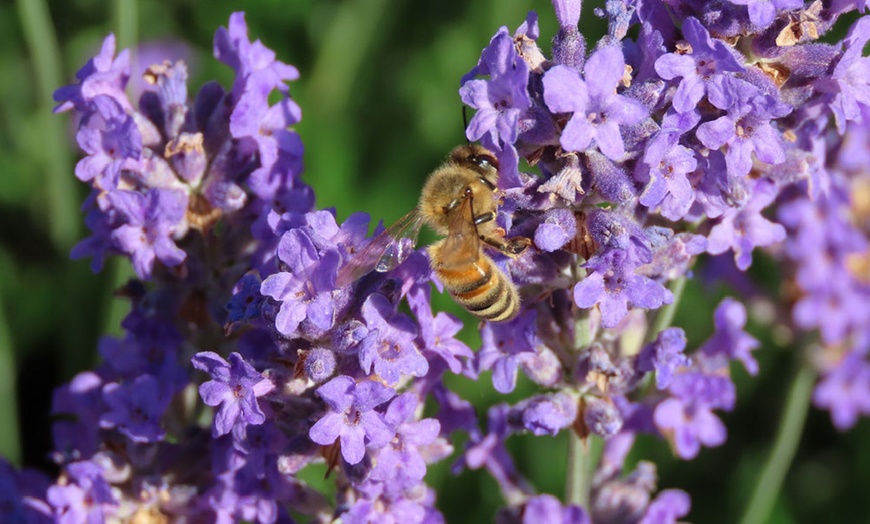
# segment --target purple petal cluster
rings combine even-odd
[[[503,522],[674,522],[691,517],[689,494],[657,485],[656,465],[644,460],[625,466],[638,433],[661,437],[686,461],[728,440],[719,412],[733,410],[738,392],[729,375],[732,360],[756,376],[760,342],[745,332],[750,314],[741,297],[724,299],[713,312],[714,332],[696,349],[669,319],[699,255],[726,255],[712,259],[705,276],[726,264],[735,270],[715,276],[747,283],[754,255],[774,258],[787,297],[753,284],[739,288],[775,308],[778,329],[818,332],[818,342],[807,349],[820,378],[812,399],[844,430],[870,412],[870,255],[870,63],[862,51],[870,36],[869,18],[860,16],[840,43],[818,43],[842,14],[863,7],[863,2],[838,2],[819,10],[794,0],[644,3],[611,2],[595,12],[608,20],[608,34],[589,48],[579,30],[580,0],[553,0],[558,29],[549,57],[539,46],[538,15],[530,12],[514,34],[500,27],[460,85],[460,99],[476,111],[465,133],[498,156],[497,222],[507,238],[528,237],[533,244],[516,258],[483,247],[519,291],[522,310],[512,321],[480,324],[481,348],[475,352],[459,338],[463,320],[431,308],[431,264],[424,250],[409,250],[392,271],[348,278],[368,245],[369,217],[358,212],[339,224],[334,211],[314,209],[314,192],[301,180],[303,144],[294,130],[302,115],[286,84],[300,75],[259,40],[250,41],[243,13],[235,13],[214,37],[214,55],[235,74],[231,88],[208,82],[189,101],[185,63],[152,63],[143,76],[149,86],[135,103],[125,94],[130,75],[129,50],[115,54],[114,36],[77,74],[77,83],[56,90],[57,112],[73,111],[77,118],[76,139],[84,154],[74,175],[92,189],[83,210],[92,235],[73,248],[73,257],[90,257],[96,271],[110,255],[128,256],[138,277],[118,291],[132,303],[122,337],[100,341],[101,364],[54,392],[53,459],[62,473],[56,482],[0,465],[0,518],[86,522],[145,519],[186,522],[288,522],[300,515],[317,522],[442,522],[433,490],[425,484],[428,465],[452,455],[456,430],[468,433],[454,470],[484,469],[496,480],[507,505],[497,516]],[[516,433],[548,438],[563,432],[606,441],[583,508],[537,492],[515,466],[507,442]],[[496,392],[519,397],[487,407],[485,428],[478,426],[476,409],[443,381],[447,371],[474,380],[490,380]],[[330,501],[298,478],[299,471],[323,461],[336,485]],[[519,172],[520,159],[537,168],[539,176]]]

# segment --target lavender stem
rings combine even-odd
[[[802,434],[816,374],[806,366],[800,366],[794,378],[772,450],[760,474],[755,488],[752,492],[752,497],[740,522],[744,524],[753,524],[766,522],[783,484],[785,476],[794,457]]]

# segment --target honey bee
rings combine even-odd
[[[520,301],[516,287],[507,276],[481,248],[485,246],[513,258],[522,254],[532,241],[523,237],[506,239],[504,229],[496,226],[498,161],[492,152],[478,145],[463,145],[453,149],[445,163],[430,174],[424,186],[417,206],[375,238],[340,272],[337,282],[341,288],[373,270],[387,272],[407,258],[423,223],[445,237],[427,248],[434,273],[457,303],[479,318],[492,321],[504,321],[515,317],[519,310]]]

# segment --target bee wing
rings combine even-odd
[[[423,218],[416,209],[405,215],[375,237],[346,264],[339,272],[336,282],[337,287],[343,287],[359,279],[372,271],[387,272],[399,265],[410,253],[414,248],[418,235],[423,223]]]
[[[469,197],[464,199],[457,209],[449,227],[447,237],[442,241],[439,251],[440,255],[439,262],[444,266],[457,266],[476,262],[480,255],[481,243],[478,231],[474,221],[473,199]]]

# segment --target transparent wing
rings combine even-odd
[[[441,244],[439,261],[442,266],[453,267],[474,263],[479,259],[481,246],[480,239],[474,220],[473,198],[469,197],[463,200],[459,207],[455,209],[448,231],[448,235]]]
[[[359,279],[372,271],[387,272],[399,265],[414,249],[418,235],[424,221],[422,216],[415,209],[405,215],[371,240],[371,242],[353,256],[340,270],[336,282],[337,287],[343,287]]]

